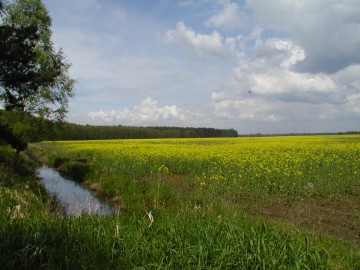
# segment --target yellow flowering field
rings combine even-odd
[[[360,233],[360,135],[328,135],[324,136],[281,136],[193,139],[157,139],[43,142],[30,145],[30,151],[59,170],[88,185],[97,195],[108,199],[119,206],[121,215],[103,219],[91,218],[102,228],[108,227],[107,238],[101,234],[101,239],[110,239],[111,247],[122,247],[119,257],[124,266],[139,261],[139,266],[148,263],[155,265],[154,260],[172,268],[262,269],[359,269],[360,263],[359,237]],[[99,232],[89,224],[89,232]],[[88,219],[81,227],[88,226]]]
[[[295,136],[261,137],[220,138],[202,139],[164,139],[130,140],[83,141],[45,142],[41,145],[56,152],[57,157],[75,158],[85,157],[93,169],[106,181],[106,176],[112,176],[112,182],[118,176],[135,178],[158,174],[191,176],[199,189],[205,189],[212,190],[217,189],[242,191],[248,193],[272,193],[293,195],[306,194],[334,195],[339,194],[358,194],[360,190],[360,135],[325,135],[323,136]]]

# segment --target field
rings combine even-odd
[[[103,244],[103,253],[108,245],[109,268],[128,269],[360,269],[360,136],[356,135],[260,137],[208,139],[170,139],[45,142],[31,145],[31,151],[60,170],[71,175],[90,187],[97,194],[120,206],[120,216],[104,218],[89,217],[61,219],[64,227],[81,235],[76,226],[84,226],[83,238],[96,239]],[[49,221],[46,226],[55,227],[57,222]],[[71,260],[66,265],[72,267]]]

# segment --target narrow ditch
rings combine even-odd
[[[73,215],[77,216],[82,214],[97,215],[102,216],[111,215],[119,213],[120,209],[94,196],[90,190],[75,181],[60,175],[60,173],[45,165],[41,165],[36,170],[36,174],[45,188],[49,195],[55,197],[56,203],[55,212],[60,215],[69,216]]]

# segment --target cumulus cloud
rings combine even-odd
[[[274,105],[276,108],[279,102],[274,101],[270,102],[263,99],[252,98],[248,98],[236,96],[226,95],[225,93],[219,92],[220,93],[212,92],[212,98],[214,111],[213,112],[214,116],[218,118],[228,119],[242,121],[267,122],[280,122],[286,119],[286,115],[283,115],[274,111]]]
[[[239,59],[238,65],[234,70],[234,79],[233,83],[250,89],[256,95],[289,102],[320,103],[338,103],[344,102],[345,98],[340,92],[339,84],[329,75],[325,74],[299,73],[292,70],[292,67],[304,59],[305,53],[300,47],[289,40],[275,38],[266,40],[258,39],[254,48],[255,55],[254,59],[244,58]]]
[[[314,132],[337,131],[352,130],[353,126],[348,124],[353,121],[360,115],[359,96],[355,95],[349,97],[346,103],[340,104],[333,104],[325,103],[317,104],[297,102],[288,102],[264,97],[248,96],[232,93],[221,94],[224,99],[213,99],[213,110],[214,118],[220,119],[224,122],[229,123],[237,122],[238,129],[240,133],[244,133],[244,130],[275,133],[288,132],[304,132],[308,130]],[[219,92],[212,96],[219,96]]]
[[[163,125],[167,123],[182,125],[192,115],[188,111],[178,108],[176,105],[160,107],[157,105],[158,101],[148,97],[138,106],[136,106],[131,110],[127,108],[120,111],[113,110],[109,111],[102,111],[90,112],[89,115],[92,120],[100,120],[109,123],[116,123],[130,125]]]
[[[276,29],[284,32],[291,38],[297,42],[305,51],[306,57],[295,65],[294,69],[299,72],[334,73],[350,65],[360,63],[360,55],[358,52],[360,45],[360,5],[358,0],[335,1],[321,0],[314,1],[310,0],[297,1],[283,0],[268,1],[258,0],[249,0],[247,3],[248,7],[252,10],[257,20],[265,27]]]
[[[265,100],[261,98],[243,97],[238,96],[224,93],[225,92],[213,92],[211,96],[213,102],[213,106],[214,110],[213,112],[216,117],[227,119],[249,120],[253,121],[266,122],[279,122],[285,119],[285,116],[274,112],[274,107],[275,101],[269,102],[265,102]]]
[[[193,5],[193,1],[191,0],[180,0],[179,5],[181,7],[188,7],[192,5]]]
[[[167,31],[164,38],[166,42],[175,43],[179,45],[185,49],[189,54],[198,58],[203,58],[208,55],[212,55],[222,59],[226,59],[230,57],[231,53],[230,49],[226,45],[226,43],[220,33],[214,30],[210,35],[199,34],[194,31],[186,26],[184,22],[181,21],[176,24],[176,29]]]
[[[354,112],[358,115],[360,115],[360,94],[353,94],[348,97],[348,101],[351,108],[353,112]]]
[[[338,82],[337,83],[341,85],[347,89],[347,91],[354,92],[360,92],[360,64],[358,65],[353,65],[346,68],[340,71],[333,75],[334,79]]]
[[[281,124],[288,127],[296,123],[302,127],[316,120],[327,123],[341,119],[345,119],[360,113],[360,105],[359,84],[360,65],[353,65],[334,74],[318,73],[299,73],[292,68],[305,58],[305,51],[296,43],[288,39],[273,38],[263,39],[259,35],[253,47],[253,57],[239,54],[238,63],[233,72],[233,76],[224,82],[222,90],[214,91],[211,95],[213,113],[216,117],[225,121],[238,121],[239,125],[244,124],[248,126],[252,123],[261,123],[269,130],[281,129]]]
[[[305,56],[305,53],[303,49],[289,40],[276,38],[271,38],[264,41],[263,39],[257,38],[254,48],[254,52],[256,53],[256,57],[267,61],[267,64],[279,65],[281,67],[285,68],[289,68],[300,61],[304,60]]]
[[[209,27],[222,27],[226,29],[231,30],[238,28],[244,25],[245,23],[245,17],[246,17],[245,13],[242,13],[238,4],[229,2],[227,2],[227,1],[223,3],[223,9],[206,21],[205,24]]]
[[[55,43],[63,46],[73,64],[72,75],[79,80],[77,96],[72,100],[71,115],[92,111],[83,123],[104,123],[132,125],[162,125],[230,127],[249,132],[338,131],[350,130],[357,123],[360,112],[360,28],[360,5],[358,0],[300,0],[276,0],[272,1],[256,0],[237,1],[233,0],[201,0],[155,1],[154,11],[145,10],[142,5],[110,2],[105,5],[96,0],[85,1],[88,5],[73,4],[70,10],[62,8],[70,5],[59,5],[56,1],[46,0],[59,18],[53,22],[63,23],[69,21],[65,29],[54,28]],[[171,10],[176,15],[163,21],[164,16],[150,17]],[[190,59],[177,52],[179,48],[185,51]],[[110,110],[117,107],[121,100],[124,109]],[[92,28],[100,17],[103,23]],[[137,106],[133,106],[135,100],[144,100]],[[146,96],[157,96],[159,101],[153,99]],[[67,20],[63,19],[64,14],[68,14]],[[158,104],[174,104],[165,106]],[[81,12],[83,8],[87,14]]]

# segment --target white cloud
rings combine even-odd
[[[205,35],[196,33],[192,29],[187,27],[184,22],[181,21],[177,23],[176,29],[167,31],[164,38],[166,42],[173,43],[177,43],[186,50],[189,54],[198,58],[203,58],[208,55],[213,55],[222,59],[227,59],[231,55],[231,51],[226,45],[220,33],[216,31],[209,35]]]
[[[214,101],[220,101],[225,99],[226,97],[226,93],[222,92],[212,92],[211,95],[211,99]]]
[[[239,58],[238,66],[234,70],[232,84],[241,88],[245,91],[250,90],[258,96],[264,96],[290,102],[300,102],[319,103],[328,102],[333,103],[344,102],[344,98],[339,93],[339,86],[331,76],[326,74],[298,73],[291,68],[305,57],[303,50],[292,42],[286,39],[273,38],[265,41],[258,39],[254,47],[255,58],[251,59],[244,57]]]
[[[270,114],[271,115],[267,115],[266,118],[268,121],[273,122],[280,122],[284,120],[285,118],[285,117],[280,115]]]
[[[272,38],[265,40],[258,38],[254,47],[254,50],[256,53],[257,58],[261,58],[266,59],[267,62],[270,62],[275,65],[279,65],[284,68],[291,68],[295,64],[305,59],[305,53],[303,49],[289,40],[277,38]]]
[[[316,73],[300,73],[293,70],[294,66],[305,58],[305,52],[301,47],[289,39],[271,38],[264,40],[257,35],[252,57],[238,53],[238,64],[233,71],[233,77],[224,82],[222,90],[214,91],[211,95],[214,117],[229,122],[238,121],[239,126],[244,125],[248,126],[252,123],[258,123],[270,130],[282,129],[280,125],[289,127],[296,123],[301,127],[305,127],[305,123],[311,123],[315,119],[328,123],[348,118],[352,115],[360,113],[359,77],[360,73],[360,66],[351,66],[334,74]]]
[[[305,50],[306,58],[295,66],[296,70],[303,72],[334,73],[352,64],[360,63],[360,55],[358,52],[360,44],[360,2],[357,0],[346,0],[342,1],[328,0],[304,0],[300,1],[286,0],[262,1],[264,0],[248,0],[247,5],[253,12],[257,20],[265,27],[274,29],[285,32],[289,37],[294,40]]]
[[[359,92],[360,90],[360,64],[358,65],[353,65],[346,68],[340,71],[333,75],[334,78],[340,86],[341,84],[343,89],[344,88],[348,90],[346,91],[353,92]]]
[[[193,1],[191,0],[180,0],[179,5],[179,6],[184,7],[188,7],[192,5],[193,5]]]
[[[357,124],[360,113],[360,53],[360,2],[356,0],[300,0],[276,0],[272,1],[256,0],[237,1],[233,0],[197,0],[159,1],[146,5],[131,1],[112,1],[106,2],[97,0],[61,1],[45,0],[53,15],[55,45],[63,47],[73,65],[70,74],[79,81],[77,95],[70,102],[70,116],[78,122],[96,124],[104,123],[134,125],[210,126],[221,128],[236,128],[242,133],[248,132],[341,131],[352,129]],[[178,47],[185,51],[191,58],[184,57]]]
[[[252,83],[252,88],[255,93],[260,94],[266,94],[293,93],[297,92],[302,93],[310,92],[319,93],[331,93],[337,91],[337,86],[331,78],[331,77],[322,74],[318,75],[308,74],[300,74],[288,70],[280,69],[278,70],[269,70],[251,77]]]
[[[238,130],[248,130],[250,126],[261,132],[304,132],[304,128],[313,122],[318,124],[311,127],[313,132],[335,131],[340,126],[333,126],[329,125],[330,122],[335,123],[341,119],[347,119],[355,114],[360,115],[360,109],[359,102],[360,96],[351,97],[348,102],[341,105],[325,103],[317,104],[297,102],[290,103],[286,101],[276,100],[271,98],[261,97],[243,96],[232,93],[226,95],[222,94],[223,99],[213,99],[213,113],[215,118],[222,119],[227,123],[232,123],[237,122]],[[327,127],[327,130],[319,129]]]
[[[352,109],[352,111],[359,115],[360,115],[360,94],[353,94],[348,97],[348,101],[351,109]]]
[[[178,108],[176,105],[160,107],[157,105],[158,101],[148,97],[138,106],[135,106],[132,111],[127,108],[120,111],[113,110],[109,111],[102,111],[90,112],[89,115],[93,120],[100,120],[111,123],[116,123],[130,125],[163,125],[166,123],[171,123],[175,124],[182,125],[191,117],[191,113],[185,110]]]
[[[212,93],[213,106],[214,110],[213,112],[216,117],[227,119],[236,120],[248,120],[260,122],[279,122],[285,119],[284,115],[277,114],[272,111],[277,102],[272,101],[271,103],[264,100],[265,99],[250,98],[235,96],[227,95],[223,92],[215,93]]]
[[[245,13],[242,13],[240,9],[238,4],[229,2],[227,2],[227,1],[223,3],[223,9],[219,12],[206,21],[205,24],[209,27],[222,27],[226,29],[232,30],[240,27],[244,25],[245,23]]]

